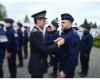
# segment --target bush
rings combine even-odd
[[[100,35],[98,35],[98,36],[94,38],[94,44],[93,42],[94,47],[100,48]]]

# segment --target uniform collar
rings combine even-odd
[[[54,31],[51,32],[53,33],[58,32],[56,31],[58,30],[54,30]]]
[[[10,26],[5,29],[8,29],[12,28],[14,27]]]
[[[39,29],[39,31],[43,33],[43,31],[40,27],[36,26],[35,27]]]
[[[64,29],[63,32],[65,33],[73,29],[72,28],[71,26],[69,29]]]
[[[87,35],[91,33],[88,32],[83,32],[83,35]]]

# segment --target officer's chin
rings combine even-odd
[[[64,30],[66,28],[62,27],[61,30]]]

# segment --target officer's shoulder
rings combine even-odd
[[[35,37],[38,33],[39,35],[39,29],[37,28],[35,26],[31,32],[31,35],[35,35]]]
[[[33,32],[38,32],[40,30],[38,28],[34,27],[32,31]]]

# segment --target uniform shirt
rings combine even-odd
[[[18,40],[20,48],[23,44],[23,33],[20,27],[17,31],[18,35]]]
[[[58,45],[57,44],[53,44],[49,46],[48,46],[45,44],[43,35],[42,31],[38,30],[40,29],[35,26],[32,31],[31,31],[29,40],[30,42],[30,49],[31,55],[30,56],[29,65],[28,70],[29,68],[29,73],[36,75],[43,74],[45,71],[46,67],[44,66],[47,65],[43,62],[45,62],[45,57],[47,60],[47,55],[52,53],[58,51]]]
[[[6,48],[6,44],[8,40],[7,41],[6,33],[3,28],[0,28],[0,64],[4,63],[3,62],[4,57]]]
[[[81,42],[81,50],[85,53],[89,54],[93,45],[93,39],[92,35],[88,32],[85,32],[82,37]]]
[[[23,43],[25,46],[28,42],[28,34],[27,30],[24,30],[24,38],[23,36],[24,40],[23,38]]]
[[[12,26],[10,26],[5,29],[7,29],[6,34],[8,39],[7,46],[7,51],[10,52],[17,49],[19,47],[18,36],[17,32],[14,30]]]
[[[72,71],[75,65],[76,67],[76,65],[78,61],[79,49],[80,39],[78,34],[71,28],[67,30],[64,30],[62,34],[61,33],[62,36],[65,40],[65,42],[63,46],[62,45],[59,51],[59,57],[60,67],[60,71],[64,71],[66,73],[70,73],[71,69]]]

